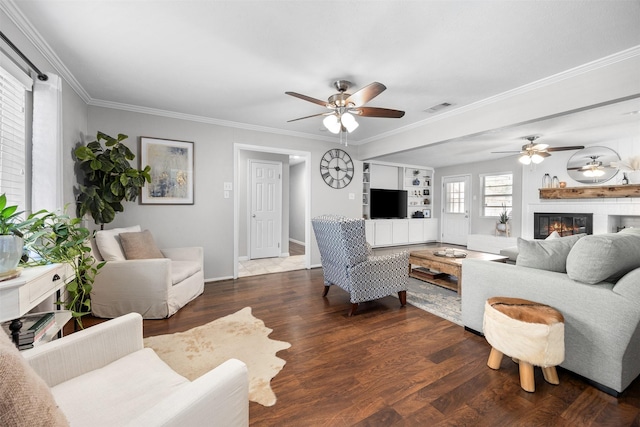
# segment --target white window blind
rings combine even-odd
[[[26,206],[26,179],[25,175],[26,161],[26,136],[25,113],[26,89],[24,85],[4,68],[0,67],[0,194],[6,193],[8,205],[17,205],[24,210]]]
[[[512,208],[513,176],[511,173],[502,173],[504,174],[486,175],[483,176],[483,198],[482,215],[488,217],[499,216],[505,207],[509,212]]]

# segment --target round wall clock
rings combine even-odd
[[[351,181],[354,174],[354,165],[350,156],[343,149],[331,149],[324,154],[320,162],[320,172],[325,183],[331,187],[337,189],[345,188]]]

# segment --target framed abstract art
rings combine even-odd
[[[140,157],[141,167],[150,166],[151,182],[145,184],[141,191],[141,204],[194,204],[194,142],[144,137],[140,137]]]

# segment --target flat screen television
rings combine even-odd
[[[406,190],[372,189],[370,189],[370,215],[371,219],[407,218],[407,204],[408,196]]]

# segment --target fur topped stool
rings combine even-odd
[[[535,384],[533,366],[538,366],[542,367],[544,377],[547,382],[557,385],[559,381],[556,368],[564,359],[564,319],[561,313],[550,306],[522,299],[503,297],[496,297],[486,300],[483,322],[484,335],[486,339],[492,347],[487,364],[492,369],[499,369],[504,353],[512,358],[519,364],[520,382],[522,388],[528,392],[535,392]]]

